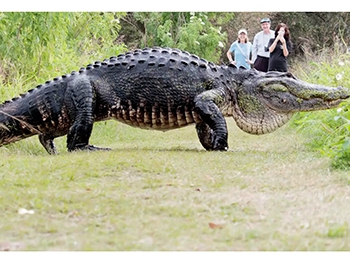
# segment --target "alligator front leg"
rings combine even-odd
[[[94,104],[93,97],[94,99],[93,88],[89,80],[84,78],[80,78],[69,84],[71,85],[67,89],[67,98],[69,98],[66,104],[68,113],[73,120],[73,124],[70,128],[67,135],[67,145],[68,151],[84,150],[88,150],[92,151],[97,150],[111,150],[108,148],[101,148],[89,145],[89,141],[92,131],[94,119],[93,116]]]
[[[214,101],[219,99],[220,101],[221,95],[217,91],[209,90],[197,96],[194,101],[195,103],[195,110],[200,116],[203,122],[197,123],[196,128],[199,139],[204,148],[207,150],[226,151],[228,148],[227,137],[228,133],[225,119],[223,115]]]

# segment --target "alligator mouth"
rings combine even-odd
[[[293,99],[289,98],[281,98],[277,100],[271,100],[263,96],[262,95],[261,99],[266,108],[278,114],[287,114],[299,112],[305,112],[323,110],[332,109],[338,107],[345,99],[326,100],[319,98],[303,99],[299,99],[293,96]]]
[[[345,101],[342,99],[330,100],[326,101],[318,99],[312,99],[307,101],[306,102],[305,104],[301,105],[300,110],[301,111],[314,111],[331,109],[336,108],[341,103]]]
[[[350,94],[348,95],[347,95],[342,99],[346,99],[345,100],[349,98],[350,98]]]
[[[347,97],[343,99],[339,99],[331,101],[326,101],[325,103],[332,108],[332,107],[337,106],[343,102],[344,102],[344,100],[350,97],[350,96],[347,96]]]

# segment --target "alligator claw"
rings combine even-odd
[[[74,148],[76,149],[70,150],[71,151],[108,151],[112,150],[111,148],[107,148],[97,147],[93,145],[85,145],[87,146],[79,147]]]
[[[97,147],[93,145],[88,145],[86,148],[86,150],[91,151],[108,151],[112,150],[111,148],[107,148]]]
[[[214,144],[213,150],[216,151],[227,151],[228,149],[228,145],[226,140],[222,139],[218,140],[216,140]]]

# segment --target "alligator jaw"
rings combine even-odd
[[[291,73],[272,72],[264,73],[255,71],[251,71],[251,75],[247,76],[243,82],[235,88],[235,97],[233,105],[233,116],[239,128],[251,134],[263,134],[272,132],[287,123],[295,112],[323,110],[337,107],[341,102],[350,97],[350,92],[347,88],[341,87],[334,88],[307,83],[297,79]]]
[[[292,112],[313,111],[329,109],[337,107],[343,101],[350,97],[350,90],[343,87],[334,88],[315,84],[311,84],[297,79],[290,74],[286,76],[267,78],[260,81],[257,90],[258,94],[267,106],[279,113],[288,112]]]

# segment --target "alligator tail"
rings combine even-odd
[[[40,131],[39,131],[34,127],[28,123],[15,116],[13,116],[1,110],[0,111],[0,146],[8,144],[28,137],[34,134],[40,134]]]

